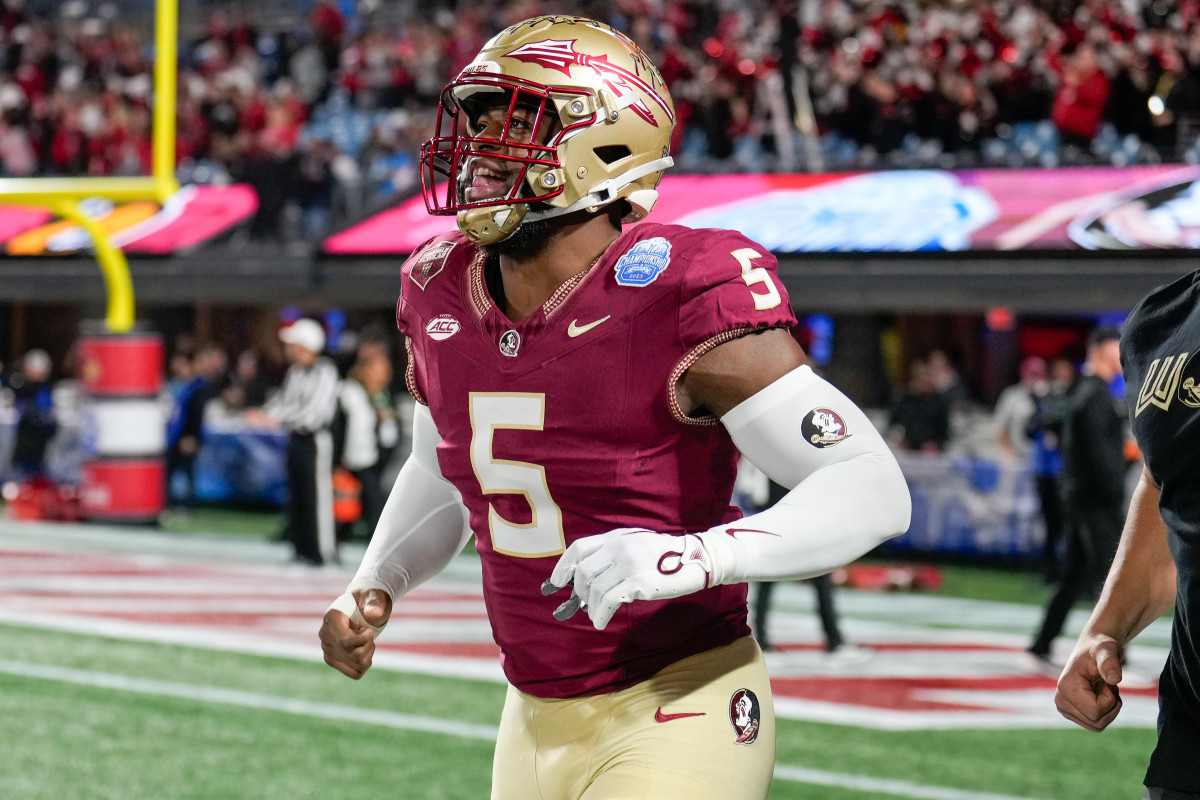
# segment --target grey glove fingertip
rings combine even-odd
[[[541,592],[543,596],[547,596],[561,590],[565,586],[559,586],[555,584],[548,578],[541,586]]]
[[[556,609],[553,613],[554,618],[559,621],[565,621],[571,618],[581,608],[582,603],[578,595],[573,594],[570,598]]]

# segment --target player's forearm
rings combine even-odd
[[[904,479],[891,453],[865,453],[843,462],[827,466],[814,473],[767,510],[700,535],[713,560],[712,583],[725,584],[756,580],[801,579],[827,573],[860,557],[884,541],[908,530],[912,502]]]
[[[727,413],[722,419],[741,452],[779,484],[793,488],[774,507],[733,524],[714,529],[702,537],[713,558],[715,583],[733,583],[747,580],[797,578],[823,574],[861,556],[881,542],[907,531],[911,513],[911,498],[903,475],[889,448],[863,412],[842,393],[804,366],[792,371]]]
[[[414,411],[412,435],[412,453],[400,471],[363,559],[349,590],[376,588],[386,590],[394,601],[416,586],[440,572],[462,549],[471,535],[460,493],[441,475],[435,449],[440,438],[427,407],[419,406]]]
[[[912,505],[906,483],[891,452],[863,412],[844,395],[803,365],[776,379],[723,414],[720,420],[743,455],[778,484],[792,488],[774,507],[752,517],[694,534],[674,535],[636,528],[622,528],[573,541],[556,564],[542,591],[550,595],[571,584],[573,594],[553,614],[562,621],[584,607],[596,628],[603,631],[623,603],[681,597],[715,585],[755,580],[805,577],[825,573],[858,557],[882,541],[907,530]],[[712,409],[711,395],[703,403]]]
[[[349,591],[373,588],[384,589],[394,601],[441,571],[462,549],[470,535],[461,498],[449,483],[410,459],[401,469],[360,566],[349,586]]]
[[[1152,622],[1172,608],[1176,594],[1176,569],[1167,544],[1167,530],[1158,508],[1159,490],[1144,471],[1143,476],[1134,493],[1117,554],[1100,599],[1083,632],[1084,636],[1095,634],[1110,636],[1124,647]]]

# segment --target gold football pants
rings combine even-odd
[[[551,700],[535,698],[510,687],[502,716],[493,769],[492,800],[655,800],[681,796],[693,800],[760,800],[767,797],[775,758],[775,723],[768,676],[762,653],[754,639],[748,636],[729,645],[686,658],[666,668],[647,681],[621,691],[591,697]]]

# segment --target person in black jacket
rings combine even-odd
[[[1124,654],[1132,639],[1173,607],[1171,649],[1158,683],[1159,702],[1158,739],[1143,781],[1147,788],[1142,800],[1196,800],[1200,793],[1200,689],[1200,634],[1196,622],[1200,617],[1200,482],[1196,456],[1200,447],[1200,269],[1149,293],[1129,315],[1121,348],[1126,381],[1126,401],[1133,435],[1144,458],[1144,468],[1132,497],[1118,554],[1098,605],[1082,631],[1058,681],[1055,704],[1061,715],[1089,731],[1103,731],[1121,711]]]
[[[9,384],[13,394],[13,403],[18,419],[12,461],[16,473],[25,479],[44,477],[46,448],[56,429],[50,379],[53,365],[47,352],[35,348],[24,355],[21,371],[12,376]]]
[[[1060,483],[1062,468],[1061,442],[1070,390],[1077,380],[1075,362],[1061,354],[1052,361],[1050,380],[1045,392],[1036,397],[1034,415],[1026,424],[1026,433],[1032,444],[1031,465],[1045,532],[1042,559],[1042,570],[1045,581],[1055,585],[1059,580],[1063,555],[1060,546],[1065,540]]]
[[[184,495],[178,499],[183,511],[190,511],[196,502],[195,489],[195,464],[203,439],[204,412],[209,402],[218,397],[228,380],[228,356],[223,348],[216,344],[207,344],[198,351],[193,361],[196,376],[179,399],[180,407],[174,414],[178,414],[178,425],[175,436],[168,450],[167,468],[169,476],[179,472],[184,476]]]
[[[1115,554],[1124,519],[1125,458],[1124,453],[1125,434],[1122,419],[1109,388],[1110,382],[1122,372],[1119,347],[1120,331],[1114,327],[1100,327],[1089,336],[1087,356],[1081,375],[1069,392],[1062,441],[1063,470],[1060,479],[1067,539],[1067,552],[1059,584],[1048,605],[1043,622],[1028,651],[1040,660],[1048,661],[1053,640],[1061,633],[1066,617],[1077,600],[1087,592],[1097,594]]]

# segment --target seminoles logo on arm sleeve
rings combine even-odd
[[[833,446],[850,437],[845,421],[839,413],[826,407],[818,407],[811,410],[802,421],[802,433],[805,439],[813,446],[820,449]]]
[[[746,688],[741,688],[734,692],[730,699],[729,708],[729,718],[735,733],[734,743],[749,745],[754,743],[758,736],[761,722],[761,714],[759,700],[754,692]]]

